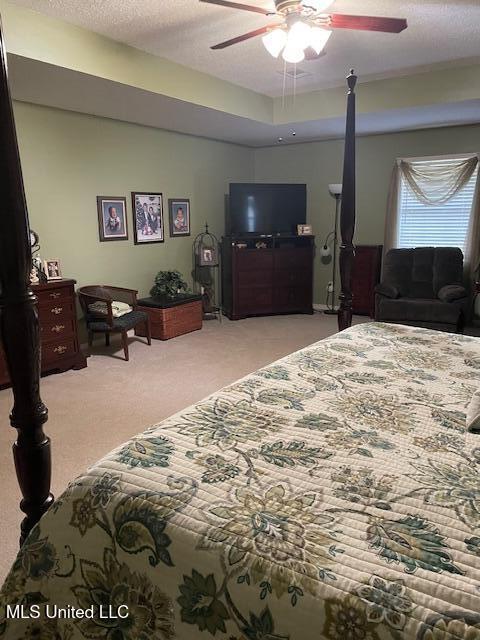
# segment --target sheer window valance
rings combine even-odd
[[[399,160],[400,173],[419,200],[425,204],[437,205],[446,203],[454,196],[468,183],[475,171],[479,161],[477,155],[467,158],[442,158],[418,161]]]

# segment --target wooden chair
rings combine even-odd
[[[88,345],[92,346],[94,333],[105,333],[105,346],[110,346],[110,333],[120,333],[126,361],[129,361],[128,338],[127,332],[140,324],[144,325],[148,344],[151,345],[151,330],[149,318],[147,314],[137,309],[137,291],[119,287],[104,285],[92,285],[79,288],[77,292],[81,306],[85,316],[88,333]],[[124,302],[132,306],[132,311],[118,318],[113,317],[112,305],[114,301]],[[89,306],[96,302],[103,302],[106,306],[106,315],[92,312]]]

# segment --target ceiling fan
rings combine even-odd
[[[240,10],[258,13],[268,17],[275,16],[283,20],[273,23],[210,47],[214,50],[223,49],[246,40],[262,35],[263,44],[269,53],[277,59],[281,52],[283,59],[289,63],[297,63],[303,60],[320,57],[334,29],[345,29],[399,33],[407,28],[407,20],[403,19],[366,16],[358,16],[334,13],[323,13],[333,4],[333,0],[274,0],[274,8],[270,11],[264,8],[226,0],[200,0],[200,2]]]

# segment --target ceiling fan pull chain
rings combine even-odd
[[[293,95],[293,105],[295,108],[296,102],[296,95],[297,75],[297,65],[295,62],[294,67],[294,76]]]

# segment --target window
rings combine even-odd
[[[425,246],[457,246],[465,252],[466,239],[472,207],[478,171],[478,166],[469,181],[455,196],[444,204],[434,205],[425,204],[421,202],[402,176],[400,185],[397,246],[401,248],[411,248]],[[436,160],[415,161],[415,165],[424,163],[440,167],[451,162],[451,158],[441,158]]]

